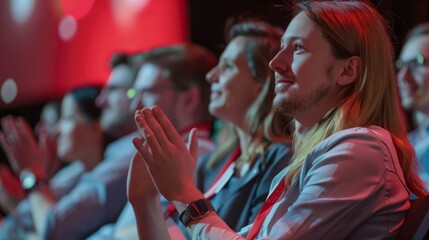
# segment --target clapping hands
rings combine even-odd
[[[154,196],[154,192],[157,188],[169,201],[191,202],[202,197],[202,193],[194,186],[194,179],[198,150],[197,130],[193,129],[189,137],[189,150],[182,138],[177,132],[175,128],[159,107],[153,107],[152,109],[146,108],[136,112],[135,120],[142,136],[133,139],[133,143],[139,155],[138,157],[134,157],[133,162],[130,168],[130,173],[128,195],[130,197],[136,196],[145,197],[142,191],[146,191],[150,196]],[[129,187],[138,183],[139,184],[147,184],[144,186],[131,188]],[[143,176],[146,182],[142,183],[142,174],[147,176]],[[153,182],[148,180],[153,178]],[[140,190],[140,194],[135,193]]]
[[[29,169],[36,174],[39,178],[46,179],[49,174],[47,171],[48,166],[50,166],[50,160],[52,160],[52,152],[55,151],[54,146],[51,141],[48,140],[48,136],[42,132],[39,143],[37,141],[30,126],[26,120],[20,117],[7,116],[7,117],[2,118],[1,123],[3,131],[0,134],[0,144],[3,149],[14,172],[18,175],[23,169]]]

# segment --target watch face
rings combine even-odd
[[[197,201],[192,203],[188,208],[190,216],[193,219],[199,218],[199,217],[208,213],[209,211],[209,209],[206,204],[203,200],[199,200]]]
[[[29,171],[23,170],[20,175],[21,184],[23,188],[27,190],[33,188],[36,183],[36,179],[35,175],[31,172]]]

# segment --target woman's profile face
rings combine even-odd
[[[238,126],[243,124],[245,115],[248,109],[258,96],[261,89],[261,84],[255,80],[248,65],[245,55],[245,46],[247,41],[249,41],[248,37],[239,36],[230,41],[226,48],[221,55],[219,63],[207,74],[206,78],[211,84],[211,92],[209,108],[210,113],[215,116],[231,122]]]
[[[93,121],[88,121],[84,116],[78,107],[75,101],[71,95],[66,95],[62,101],[61,116],[58,125],[58,144],[57,153],[59,158],[65,161],[81,160],[82,155],[86,154],[86,149],[93,146],[93,141],[97,141],[101,140],[101,132],[100,125],[97,120]]]

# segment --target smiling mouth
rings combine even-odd
[[[221,94],[221,92],[219,91],[211,91],[210,98],[210,99],[214,99],[220,96]]]

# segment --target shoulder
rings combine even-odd
[[[282,158],[288,155],[291,155],[292,153],[292,142],[284,142],[282,143],[274,143],[267,148],[265,152],[265,157],[268,158]]]
[[[315,149],[324,150],[328,150],[333,148],[339,145],[347,145],[353,148],[376,146],[378,145],[382,147],[384,144],[384,148],[393,146],[392,139],[390,133],[386,130],[380,127],[376,126],[372,126],[367,128],[363,127],[359,127],[347,129],[334,134],[327,138],[316,146]]]
[[[332,165],[339,169],[347,169],[347,171],[365,171],[380,174],[388,168],[395,169],[398,162],[397,154],[389,132],[382,128],[376,126],[372,126],[367,128],[360,127],[347,129],[334,134],[320,143],[307,155],[304,169],[310,170],[310,168]]]

